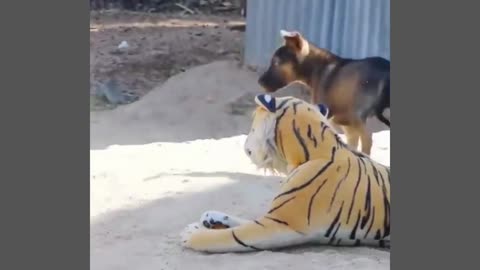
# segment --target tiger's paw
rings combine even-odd
[[[240,224],[236,224],[234,220],[236,219],[224,213],[217,211],[208,211],[204,213],[203,213],[200,219],[200,223],[206,228],[213,229],[225,229],[237,226]]]
[[[201,230],[205,230],[205,229],[200,223],[196,222],[188,225],[181,233],[181,245],[184,247],[189,248],[193,247],[191,245],[192,236],[196,233],[200,232]]]

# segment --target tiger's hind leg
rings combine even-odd
[[[287,224],[273,218],[268,217],[264,217],[254,221],[249,221],[233,228],[216,230],[206,229],[198,223],[190,224],[182,233],[182,246],[198,251],[213,253],[238,252],[243,252],[275,249],[295,245],[306,243],[310,240],[307,236],[300,232],[292,230]]]
[[[200,222],[204,227],[211,229],[219,229],[232,228],[248,222],[250,220],[240,218],[232,215],[227,214],[222,212],[210,210],[205,212],[201,215]]]

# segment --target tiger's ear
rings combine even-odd
[[[327,118],[331,117],[330,116],[330,111],[328,107],[324,104],[319,104],[317,105],[321,114]]]
[[[257,104],[270,112],[275,113],[276,111],[276,101],[275,97],[272,96],[267,94],[260,94],[255,97],[255,101]]]

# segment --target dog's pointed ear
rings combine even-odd
[[[321,114],[327,118],[331,117],[330,116],[330,111],[328,107],[324,104],[319,104],[317,105]]]
[[[285,45],[292,48],[296,50],[301,50],[302,44],[302,37],[300,33],[295,31],[291,31],[283,30],[284,29],[280,30],[280,34],[284,40],[285,41]]]
[[[285,45],[293,49],[298,52],[299,52],[303,55],[305,55],[309,53],[309,47],[308,43],[298,31],[287,31],[282,29],[281,31],[280,29],[280,34],[283,38],[285,41]]]
[[[260,94],[255,97],[255,102],[260,106],[264,108],[270,112],[275,113],[276,111],[276,98],[268,94]]]

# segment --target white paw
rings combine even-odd
[[[204,213],[203,213],[200,219],[200,224],[201,224],[205,227],[211,229],[216,229],[229,228],[237,226],[239,224],[235,224],[234,220],[228,215],[224,213],[217,211],[208,211]]]
[[[181,245],[184,247],[190,247],[190,243],[191,237],[194,233],[200,230],[204,229],[201,225],[200,223],[196,222],[188,225],[181,233]]]

